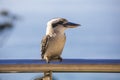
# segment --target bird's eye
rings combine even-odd
[[[59,21],[58,24],[63,24],[63,21]]]

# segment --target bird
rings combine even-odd
[[[81,25],[76,23],[71,22],[70,23],[67,19],[58,17],[59,18],[54,18],[47,22],[46,35],[42,38],[41,43],[41,55],[42,59],[46,61],[47,63],[51,63],[49,62],[53,60],[57,60],[61,62],[62,62],[62,58],[61,56],[66,40],[65,30],[67,30],[69,28],[75,28]]]

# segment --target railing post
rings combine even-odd
[[[52,71],[45,71],[43,76],[35,79],[33,80],[52,80]]]
[[[52,80],[52,71],[48,71],[44,72],[44,75],[43,80]]]

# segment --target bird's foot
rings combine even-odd
[[[63,59],[60,57],[58,57],[58,58],[61,63]]]
[[[51,62],[49,61],[45,61],[49,64]]]

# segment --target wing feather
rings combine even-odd
[[[42,60],[47,49],[50,37],[51,36],[48,35],[44,36],[41,42],[41,54]]]

